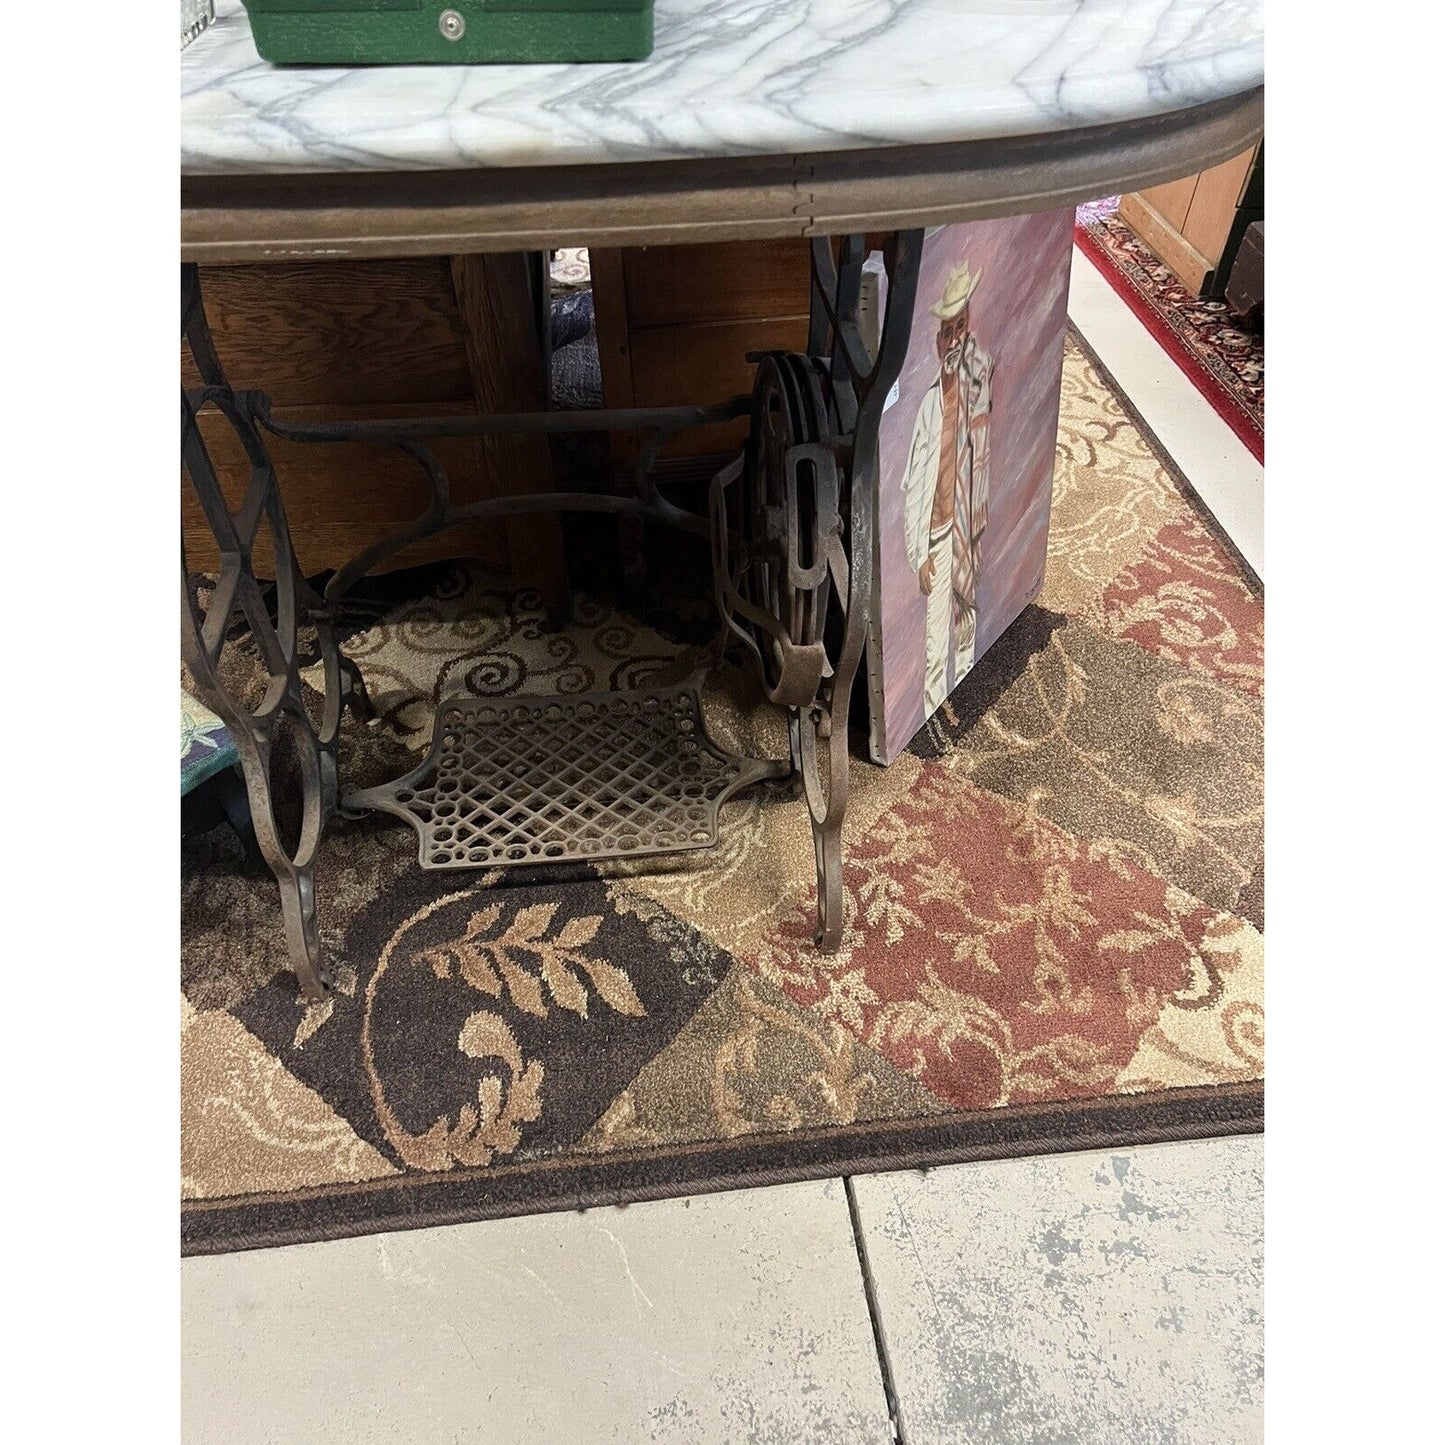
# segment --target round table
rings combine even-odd
[[[661,850],[614,827],[603,846],[515,830],[494,847],[465,849],[448,822],[481,809],[488,739],[577,721],[568,703],[610,714],[613,739],[646,737],[675,772],[655,821],[682,848],[716,838],[716,806],[744,785],[800,773],[817,847],[820,946],[837,947],[841,934],[841,823],[847,799],[847,711],[869,621],[878,419],[906,354],[924,226],[1033,212],[1166,181],[1230,159],[1259,137],[1263,122],[1262,4],[1240,0],[656,0],[656,50],[645,63],[566,66],[275,68],[257,58],[240,0],[218,0],[216,22],[182,54],[182,327],[205,385],[182,396],[183,462],[222,554],[218,582],[203,601],[182,566],[183,654],[201,695],[236,736],[260,848],[278,878],[292,959],[306,997],[324,997],[327,975],[316,932],[313,866],[327,824],[338,812],[379,807],[408,818],[422,835],[422,866],[482,866]],[[753,396],[714,406],[294,426],[275,420],[265,395],[231,388],[209,337],[196,263],[387,257],[789,237],[808,238],[813,258],[807,354],[764,358]],[[606,695],[487,710],[453,708],[424,765],[388,789],[340,797],[336,750],[343,708],[368,709],[360,675],[333,643],[327,615],[358,577],[405,545],[459,521],[574,506],[678,524],[713,537],[716,596],[733,640],[751,654],[770,698],[789,713],[789,760],[737,759],[706,739],[695,685],[651,696]],[[428,474],[433,502],[414,524],[339,571],[320,597],[300,575],[263,433],[304,442],[368,439],[404,448]],[[429,441],[448,435],[634,428],[646,433],[632,496],[557,492],[453,506]],[[682,427],[748,413],[753,421],[747,451],[714,480],[707,517],[683,512],[650,475],[658,447]],[[208,406],[223,412],[250,457],[253,481],[239,510],[228,506],[195,419]],[[866,235],[887,234],[888,303],[876,349],[863,346],[857,319]],[[238,616],[247,622],[271,683],[259,706],[227,693],[222,656]],[[300,779],[300,825],[277,826],[272,779],[284,750]],[[302,634],[314,634],[325,677],[325,708],[313,715],[302,680]],[[276,594],[268,597],[252,570],[252,546],[264,530],[275,546]],[[553,809],[580,819],[591,805],[570,795]]]

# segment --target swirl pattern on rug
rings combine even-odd
[[[812,947],[813,853],[804,808],[784,791],[757,791],[723,807],[719,848],[666,860],[471,874],[419,870],[413,834],[386,818],[339,823],[323,849],[317,879],[321,934],[337,965],[333,995],[311,1009],[299,1002],[277,922],[274,890],[221,831],[184,845],[182,982],[183,1240],[187,1250],[213,1250],[859,1169],[1258,1126],[1262,1075],[1263,602],[1259,590],[1196,512],[1080,345],[1068,349],[1046,587],[899,759],[885,770],[856,759],[845,836],[846,938],[833,957]],[[452,569],[351,629],[347,641],[381,707],[381,724],[347,722],[343,756],[350,783],[394,776],[413,765],[441,698],[611,689],[687,676],[699,657],[694,628],[669,629],[665,607],[642,621],[601,596],[581,597],[567,629],[550,632],[535,598],[468,569]],[[703,695],[711,729],[724,744],[777,756],[787,748],[784,727],[739,671],[720,669]]]

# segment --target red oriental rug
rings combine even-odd
[[[1264,337],[1233,325],[1224,302],[1194,298],[1117,215],[1117,196],[1078,208],[1074,241],[1200,392],[1260,462],[1264,459]]]

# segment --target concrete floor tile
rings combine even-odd
[[[879,1367],[843,1185],[833,1180],[562,1215],[536,1216],[183,1261],[183,1437],[188,1444],[270,1442],[531,1445],[618,1442],[885,1442],[891,1437]]]
[[[857,1178],[854,1188],[906,1445],[1238,1445],[1263,1439],[1262,1200],[1263,1140],[1257,1136],[988,1163]]]

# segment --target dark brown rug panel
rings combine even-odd
[[[418,1179],[414,1177],[263,1198],[188,1203],[182,1210],[182,1255],[209,1254],[549,1212],[611,1206],[860,1173],[940,1167],[958,1163],[1256,1133],[1264,1128],[1264,1091],[1261,1083],[1166,1091],[1133,1099],[1119,1097],[1074,1101],[1069,1106],[1033,1105],[946,1116],[911,1126],[892,1125],[819,1131],[811,1135],[723,1142],[568,1162],[543,1161]]]

